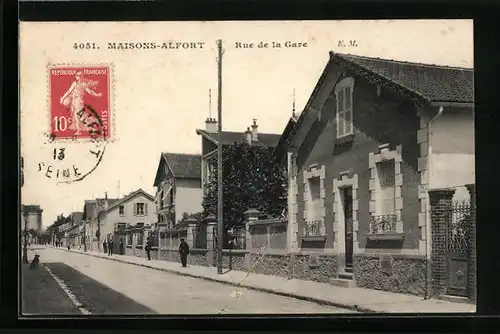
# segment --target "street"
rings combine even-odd
[[[51,248],[34,250],[40,257],[42,265],[34,275],[35,270],[24,270],[28,272],[23,274],[23,313],[75,314],[76,310],[83,314],[225,314],[260,313],[268,314],[335,313],[353,313],[351,311],[247,289],[238,288],[230,285],[177,275],[129,264],[112,261]],[[43,303],[50,303],[58,306],[52,308]],[[28,281],[37,279],[39,275],[37,283]],[[60,303],[55,302],[59,299]]]

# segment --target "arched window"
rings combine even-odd
[[[353,96],[354,80],[352,77],[348,77],[339,82],[335,87],[336,107],[337,139],[353,134]]]

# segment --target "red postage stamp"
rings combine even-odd
[[[65,139],[99,139],[104,140],[109,139],[112,133],[112,124],[110,108],[110,86],[111,70],[110,66],[74,66],[65,65],[49,67],[50,125],[50,136],[52,140]]]

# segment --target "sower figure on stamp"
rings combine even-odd
[[[72,122],[70,126],[70,129],[75,131],[75,134],[80,134],[80,122],[78,113],[84,109],[84,99],[85,93],[89,94],[96,97],[101,97],[103,94],[95,92],[92,88],[98,85],[98,81],[88,79],[82,76],[82,72],[80,71],[76,73],[75,80],[65,94],[61,98],[59,102],[69,109],[72,115]]]
[[[179,247],[179,251],[181,259],[182,267],[186,267],[187,265],[187,257],[189,253],[189,245],[185,242],[184,238],[181,238],[181,242]]]

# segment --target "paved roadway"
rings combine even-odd
[[[79,304],[81,312],[88,314],[237,314],[262,313],[267,314],[340,313],[353,313],[351,311],[252,290],[243,289],[228,285],[164,272],[152,269],[55,249],[47,248],[36,250],[49,274],[57,284],[59,290],[47,295],[58,295]],[[74,313],[74,307],[67,307],[67,313]],[[30,298],[22,298],[28,302]]]

